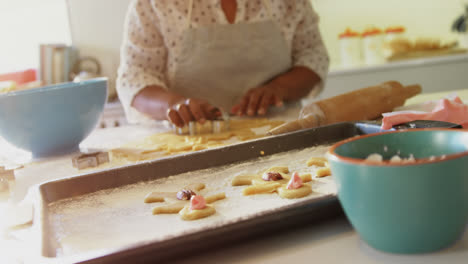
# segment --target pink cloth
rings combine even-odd
[[[413,121],[416,120],[427,120],[442,121],[449,122],[462,125],[464,128],[468,128],[468,106],[463,103],[461,99],[458,96],[453,99],[449,99],[445,98],[438,101],[436,105],[431,112],[411,111],[400,111],[381,114],[383,115],[382,125],[382,129],[391,129],[395,125]]]
[[[303,186],[303,184],[302,180],[297,172],[294,172],[291,179],[290,180],[286,188],[289,189],[297,189]]]
[[[205,208],[206,206],[206,202],[203,196],[199,195],[195,195],[194,197],[193,195],[190,201],[190,210],[200,210]]]

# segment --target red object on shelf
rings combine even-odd
[[[366,29],[362,34],[362,37],[374,36],[377,35],[382,34],[382,30],[378,28],[374,27]]]
[[[394,27],[390,27],[386,29],[385,28],[385,33],[404,33],[406,30],[406,28],[402,26],[396,26]]]
[[[0,81],[13,81],[17,84],[20,85],[26,83],[32,82],[37,80],[37,70],[35,69],[27,69],[27,70],[16,72],[1,74],[0,75]]]
[[[353,29],[347,28],[346,29],[343,33],[338,34],[340,39],[350,37],[360,37],[360,34],[358,32],[351,30]]]

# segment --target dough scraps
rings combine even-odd
[[[191,136],[189,135],[178,135],[172,132],[154,134],[140,141],[131,142],[119,148],[110,151],[113,160],[135,162],[159,158],[165,156],[201,150],[228,145],[233,143],[233,138],[235,142],[251,140],[265,136],[268,129],[265,129],[265,133],[256,134],[253,130],[264,127],[275,127],[284,123],[283,121],[263,119],[247,119],[235,120],[230,120],[230,130],[216,134],[203,134]],[[229,140],[231,142],[225,142]]]

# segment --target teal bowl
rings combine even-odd
[[[362,240],[375,249],[387,252],[405,254],[431,252],[450,246],[462,236],[468,222],[468,131],[455,129],[415,129],[411,130],[390,132],[355,137],[337,143],[330,148],[328,155],[331,171],[338,188],[338,198],[346,215]],[[366,158],[375,152],[383,157],[383,161],[370,161]],[[396,154],[405,160],[397,163],[388,161]],[[414,155],[414,161],[409,157]]]
[[[79,148],[79,144],[86,138],[97,125],[105,104],[107,96],[107,78],[98,78],[81,82],[72,82],[26,90],[12,92],[0,95],[0,136],[16,147],[32,153],[32,157],[39,158],[63,154],[75,151]]]

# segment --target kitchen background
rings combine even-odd
[[[435,38],[447,42],[459,40],[462,34],[451,31],[453,22],[464,13],[464,4],[468,4],[468,0],[395,0],[389,1],[377,0],[311,0],[321,19],[320,28],[325,42],[330,54],[332,64],[328,87],[325,91],[325,96],[347,91],[374,83],[379,80],[396,76],[405,81],[411,82],[414,80],[395,70],[424,65],[433,65],[429,72],[419,72],[416,78],[435,78],[431,71],[447,73],[446,78],[440,82],[430,79],[424,87],[426,91],[467,88],[468,81],[463,73],[468,67],[468,60],[465,56],[449,62],[454,68],[438,68],[441,63],[446,63],[446,60],[437,60],[426,63],[406,64],[397,63],[395,67],[376,66],[363,69],[343,69],[341,65],[340,44],[338,37],[347,27],[360,32],[373,25],[382,29],[392,26],[405,26],[408,38],[427,37]],[[122,23],[129,0],[43,0],[39,1],[27,0],[18,0],[12,1],[0,0],[0,30],[2,37],[0,44],[0,74],[24,70],[29,68],[37,69],[39,62],[39,45],[45,43],[61,43],[78,47],[81,56],[91,56],[98,59],[102,67],[101,74],[114,79],[119,60],[119,48],[121,39]],[[385,76],[377,75],[377,71],[385,71]],[[453,84],[448,87],[444,84],[448,79]],[[111,81],[110,90],[114,91],[114,82]]]
[[[468,3],[468,1],[462,0],[394,0],[389,1],[381,0],[355,0],[351,1],[341,0],[312,0],[313,5],[321,17],[320,26],[321,32],[331,57],[332,67],[337,67],[340,63],[340,52],[338,42],[338,35],[343,32],[346,27],[361,31],[370,26],[374,26],[384,28],[394,26],[405,26],[407,35],[412,38],[425,37],[431,37],[438,38],[445,41],[457,40],[460,34],[450,31],[454,20],[462,14],[464,10],[464,3]]]

